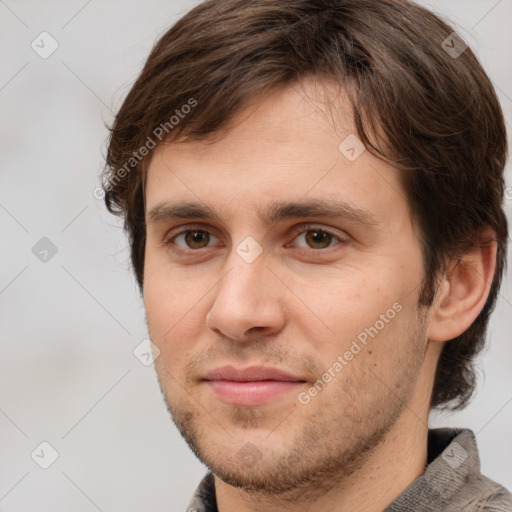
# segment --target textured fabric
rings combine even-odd
[[[429,431],[429,463],[424,474],[418,478],[391,504],[386,508],[384,512],[403,512],[407,511],[430,512],[512,512],[512,496],[509,491],[502,486],[480,474],[480,462],[475,437],[472,431],[467,429],[435,429]]]
[[[428,463],[425,473],[414,481],[403,493],[386,508],[384,512],[512,512],[512,494],[501,485],[480,474],[480,462],[475,437],[470,429],[429,429],[428,444]],[[218,512],[212,472],[208,472],[197,488],[186,512]]]
[[[202,480],[195,492],[193,497],[186,511],[187,512],[218,512],[214,486],[214,481],[212,473],[208,472]]]

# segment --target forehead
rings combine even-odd
[[[273,163],[281,156],[293,163],[293,154],[311,159],[329,144],[336,150],[341,136],[346,133],[354,133],[355,129],[352,119],[351,107],[345,93],[328,82],[320,83],[310,80],[282,85],[271,93],[261,93],[253,97],[245,107],[231,118],[217,131],[200,140],[188,140],[184,137],[167,145],[173,147],[184,156],[190,156],[197,160],[218,156],[227,159],[233,159],[242,154],[245,158],[250,152],[256,153],[259,161],[266,162],[269,149],[273,149],[270,157]],[[156,151],[161,152],[166,146],[160,146]]]
[[[261,218],[262,203],[274,204],[308,199],[317,200],[324,197],[330,201],[342,200],[361,210],[373,211],[376,216],[406,201],[398,170],[370,154],[356,136],[351,114],[351,107],[343,93],[329,86],[312,83],[284,87],[267,96],[260,96],[232,119],[224,130],[210,139],[168,143],[157,148],[148,169],[146,188],[146,212],[169,200],[202,202],[228,211],[236,206],[239,214],[251,203]]]

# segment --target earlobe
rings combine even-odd
[[[495,272],[497,245],[496,241],[492,240],[486,245],[476,247],[451,264],[444,276],[431,309],[429,332],[429,338],[433,341],[446,341],[457,337],[469,328],[483,308],[489,294]]]

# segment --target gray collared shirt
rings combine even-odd
[[[512,495],[506,488],[482,475],[480,471],[480,462],[475,437],[470,429],[442,429],[429,429],[428,442],[428,463],[425,473],[419,477],[397,498],[383,512],[512,512]],[[218,512],[212,472],[208,472],[199,484],[186,512]]]

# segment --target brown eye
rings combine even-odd
[[[324,231],[318,230],[310,230],[306,232],[305,237],[306,241],[311,248],[316,249],[321,249],[329,247],[334,237],[329,233]]]
[[[305,249],[320,251],[337,248],[340,249],[348,243],[348,237],[342,232],[339,234],[329,228],[309,224],[305,224],[296,227],[293,231],[294,239],[293,246]]]
[[[191,231],[187,231],[181,234],[184,234],[185,242],[189,248],[194,249],[199,249],[203,248],[207,246],[210,239],[210,236],[208,232],[201,230],[195,230]]]

